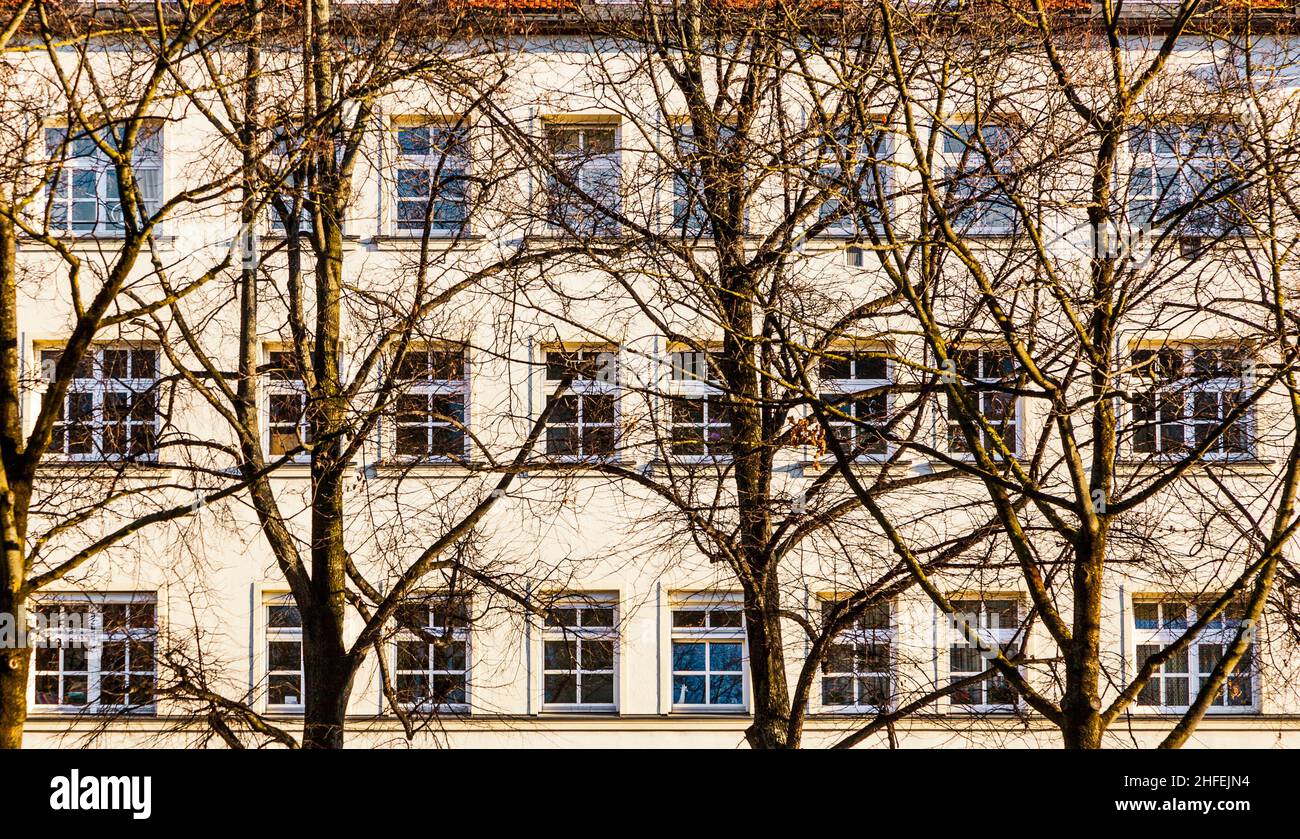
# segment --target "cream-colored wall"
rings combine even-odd
[[[670,700],[670,600],[676,592],[736,589],[723,568],[710,566],[687,548],[673,556],[654,550],[640,522],[658,506],[655,498],[593,473],[560,476],[538,468],[499,505],[482,528],[483,551],[534,580],[537,587],[618,593],[619,621],[618,716],[594,718],[541,714],[540,630],[508,608],[491,609],[471,633],[472,719],[440,719],[414,742],[480,746],[734,746],[743,744],[744,717],[735,715],[673,715]],[[105,591],[156,591],[165,635],[199,644],[233,696],[259,687],[264,645],[262,598],[285,589],[250,509],[238,500],[205,505],[193,517],[134,537],[57,588]],[[647,382],[659,381],[667,345],[652,322],[630,305],[592,299],[576,304],[565,319],[546,314],[550,299],[540,288],[525,309],[489,293],[467,292],[440,326],[444,334],[507,353],[509,358],[472,357],[470,417],[476,432],[504,451],[519,440],[546,397],[543,375],[536,366],[543,345],[559,341],[610,340],[621,344],[623,363]],[[385,563],[414,555],[421,544],[420,509],[446,508],[475,497],[487,479],[452,466],[418,467],[405,474],[378,462],[381,444],[365,449],[350,496],[358,506],[350,526],[361,565],[382,577]],[[617,113],[628,107],[626,90],[610,101],[583,93],[584,53],[558,50],[521,55],[509,95],[521,123],[549,114]],[[410,273],[417,258],[412,243],[379,238],[391,232],[392,201],[374,165],[361,166],[345,257],[345,275],[377,282]],[[1267,652],[1261,712],[1252,718],[1206,718],[1193,742],[1205,745],[1300,746],[1300,702],[1289,688],[1293,669],[1283,642]],[[28,242],[20,249],[23,351],[34,365],[36,346],[65,336],[73,320],[58,260],[47,248]],[[1039,721],[974,720],[938,705],[939,714],[905,720],[895,730],[905,748],[981,743],[1017,746],[1056,745],[1058,736]],[[947,681],[947,632],[928,599],[909,595],[897,604],[898,683],[922,690]],[[173,276],[195,276],[224,257],[237,227],[230,202],[223,206],[187,210],[165,226],[159,253]],[[175,101],[167,105],[165,171],[168,190],[221,164],[220,142],[195,110]],[[473,229],[484,238],[434,247],[440,282],[449,282],[520,247],[522,230],[505,213],[487,211]],[[1157,592],[1157,582],[1111,568],[1104,616],[1107,651],[1118,668],[1121,651],[1132,666],[1131,596]],[[398,722],[385,716],[373,656],[355,683],[351,744],[403,743]],[[804,608],[853,573],[812,541],[795,554],[788,586],[794,606]],[[845,269],[838,245],[812,242],[800,257],[800,269],[826,287],[850,287],[859,300],[884,287],[874,272]],[[979,486],[959,480],[891,497],[890,503],[918,515],[930,510],[936,532],[959,532],[964,516],[946,512],[954,498],[979,495]],[[105,744],[178,742],[167,726],[172,710],[163,702],[157,718],[111,722]],[[92,722],[35,714],[29,725],[31,745],[65,745],[90,732]],[[452,111],[455,106],[410,87],[384,100],[380,124],[406,113]],[[192,434],[229,441],[219,418],[192,393],[182,403],[179,422]],[[791,451],[782,466],[776,494],[796,495],[818,475],[806,452]],[[1016,571],[973,580],[950,575],[940,580],[949,592],[1020,591]],[[304,466],[286,466],[273,481],[286,509],[300,509],[310,479]],[[218,360],[234,366],[234,310],[204,324]],[[1111,729],[1113,741],[1150,744],[1169,722],[1138,716]],[[1209,317],[1168,326],[1172,338],[1221,337],[1232,321]],[[1267,438],[1260,465],[1243,467],[1242,483],[1271,476],[1286,436]],[[818,717],[809,723],[809,741],[824,744],[853,729],[852,719]],[[409,517],[383,551],[365,539],[372,522],[394,516],[399,508]],[[63,491],[77,481],[93,487],[91,466],[60,466],[43,473]],[[98,240],[74,246],[91,272],[109,263],[113,243]],[[203,312],[229,290],[225,283],[201,290],[183,304],[188,312]],[[596,287],[598,276],[575,269],[551,280],[578,292]],[[184,472],[151,470],[128,471],[128,481],[184,482]],[[796,623],[786,625],[792,683],[804,646]],[[623,134],[630,166],[652,140],[629,129]],[[503,197],[530,195],[537,184],[521,173]],[[916,341],[901,333],[893,337],[900,355],[918,355]],[[879,570],[891,557],[882,544],[861,565]],[[345,327],[350,352],[360,352],[367,336]],[[649,409],[642,400],[630,396],[625,419]],[[1157,519],[1177,506],[1157,498],[1150,513]],[[505,336],[492,327],[508,308],[513,319]],[[1214,583],[1199,568],[1190,573],[1197,589]],[[35,391],[24,399],[28,418],[39,404]],[[573,323],[602,324],[598,333],[581,333]],[[909,469],[923,475],[932,465],[918,458]],[[1044,668],[1029,668],[1040,684],[1048,681]],[[1042,414],[1025,417],[1031,430],[1044,421]],[[668,314],[691,330],[685,311]],[[306,523],[300,515],[290,522],[300,535]],[[1261,416],[1277,409],[1276,399],[1261,406]],[[386,160],[392,149],[373,153],[371,162]],[[160,490],[184,500],[184,490]],[[1173,553],[1193,547],[1170,542]],[[1029,642],[1046,650],[1046,636]],[[887,745],[883,734],[867,744]]]

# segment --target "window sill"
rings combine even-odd
[[[1273,459],[1244,456],[1240,457],[1203,459],[1194,464],[1196,469],[1208,467],[1224,470],[1237,470],[1248,473],[1273,473],[1277,464]],[[1176,456],[1167,456],[1152,455],[1148,457],[1140,458],[1130,456],[1117,459],[1116,468],[1137,472],[1142,471],[1156,471],[1168,469],[1177,464],[1181,459]]]
[[[523,237],[525,244],[534,243],[542,244],[573,243],[624,244],[635,240],[634,236],[619,232],[583,234],[558,231],[549,231],[538,233],[534,232],[526,233]]]
[[[670,712],[671,716],[678,717],[690,717],[694,716],[711,718],[716,717],[749,717],[753,714],[748,708],[740,707],[683,706],[674,705]]]
[[[105,459],[89,460],[61,460],[47,457],[38,467],[38,474],[50,475],[63,473],[84,476],[87,472],[140,473],[151,473],[163,476],[170,475],[179,465],[173,462],[109,460]]]
[[[377,250],[410,251],[420,251],[424,241],[423,236],[417,232],[412,234],[386,234],[376,235],[364,240],[363,244]],[[428,238],[429,249],[447,250],[459,246],[476,246],[486,241],[487,237],[480,233],[462,232],[450,233],[431,233]]]
[[[116,234],[99,233],[95,234],[55,234],[52,238],[73,249],[84,250],[103,250],[107,247],[114,248],[121,246],[126,240],[126,234]],[[25,236],[20,238],[18,246],[20,250],[26,248],[49,251],[54,249],[43,242]],[[155,233],[151,237],[153,242],[165,248],[171,248],[178,238],[174,235]]]

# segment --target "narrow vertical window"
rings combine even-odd
[[[280,597],[265,606],[266,617],[266,703],[268,712],[301,712],[304,701],[303,640],[302,620],[298,609],[288,597]]]
[[[268,449],[270,454],[278,456],[287,454],[310,442],[310,430],[306,414],[307,402],[307,392],[295,352],[288,350],[273,350],[268,353],[269,364],[267,368],[268,430]],[[310,456],[308,452],[299,452],[294,459],[305,460]]]

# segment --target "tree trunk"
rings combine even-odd
[[[784,749],[792,747],[789,737],[790,700],[786,677],[779,612],[779,594],[776,574],[765,574],[764,591],[746,595],[746,619],[753,713],[753,721],[746,731],[746,738],[752,749]]]
[[[0,650],[0,749],[18,749],[22,747],[24,729],[27,713],[26,698],[31,657],[31,647],[26,641]],[[0,613],[13,616],[15,640],[22,642],[27,624],[26,603],[17,600],[7,591],[0,595]]]

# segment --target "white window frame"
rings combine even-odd
[[[1208,181],[1219,176],[1213,169],[1224,150],[1216,148],[1215,122],[1196,124],[1181,122],[1162,122],[1138,127],[1132,130],[1126,144],[1130,160],[1130,226],[1159,230],[1149,212],[1162,205],[1169,211],[1177,211],[1192,201]],[[1210,212],[1212,203],[1193,210],[1178,221],[1188,236],[1216,235],[1228,229],[1228,222],[1196,218],[1198,212]],[[1144,180],[1148,188],[1140,188]],[[1176,131],[1177,137],[1168,136]]]
[[[308,396],[305,382],[299,373],[299,378],[281,378],[276,372],[279,368],[267,372],[263,379],[264,389],[263,415],[266,419],[263,435],[265,450],[268,457],[277,458],[283,456],[284,452],[274,452],[274,427],[287,427],[287,423],[274,423],[271,406],[275,397],[296,396],[301,407],[296,428],[300,442],[310,443],[310,427],[306,414],[306,409]],[[290,346],[269,345],[265,348],[267,364],[272,364],[277,353],[284,353],[296,360],[296,351]],[[298,463],[308,463],[312,456],[308,449],[295,454],[291,462]]]
[[[1016,374],[1013,370],[1009,377],[988,376],[988,358],[1009,358],[1014,367],[1015,359],[1009,349],[980,346],[965,346],[954,349],[950,357],[955,365],[960,354],[977,353],[978,376],[964,377],[958,364],[954,374],[961,377],[968,394],[976,400],[981,414],[990,426],[994,427],[1014,458],[1023,456],[1025,399],[1022,395],[1009,393],[996,387],[986,390],[984,386],[991,386],[1014,384]],[[974,452],[964,449],[966,439],[962,436],[960,426],[952,411],[952,397],[944,393],[945,445],[949,454],[961,459],[974,459]],[[1014,400],[1014,409],[1011,418],[1004,420],[998,415],[990,418],[986,397],[994,399],[1007,398]],[[980,425],[981,440],[986,451],[995,460],[1002,458],[1002,454],[990,445],[989,431]],[[1009,440],[1005,433],[1007,424],[1014,426]]]
[[[570,177],[580,189],[594,199],[603,198],[602,179],[614,185],[612,203],[601,203],[606,209],[618,214],[623,206],[623,190],[621,148],[621,124],[616,121],[588,120],[551,117],[542,121],[553,167],[564,168],[567,161],[574,161],[580,164]],[[556,217],[555,209],[561,204],[561,193],[567,189],[548,172],[542,183],[545,215],[548,227],[558,235],[568,235],[572,227],[577,235],[606,236],[618,236],[622,228],[615,220],[591,207],[582,207],[581,211],[589,216],[581,219],[582,225],[567,225]],[[612,132],[612,150],[603,154],[588,154],[586,150],[590,141],[586,132]],[[556,151],[552,142],[552,132],[577,132],[579,151],[566,153]]]
[[[991,160],[986,157],[983,146],[990,146],[987,140],[982,144],[974,141],[975,120],[957,119],[939,127],[941,152],[944,159],[943,174],[951,182],[948,192],[950,199],[964,203],[969,199],[968,191],[973,194],[992,189],[991,194],[977,199],[962,210],[949,213],[949,218],[954,227],[969,236],[999,237],[1012,235],[1016,230],[1019,221],[1016,207],[1009,197],[1000,195],[999,180],[1015,173],[1014,126],[1003,120],[987,119],[977,124],[983,133],[992,130],[1007,133],[1008,149]],[[1005,216],[1004,223],[989,224],[988,215],[998,218]],[[967,213],[975,216],[974,220],[962,220]],[[990,147],[991,153],[998,150]]]
[[[1139,448],[1139,407],[1136,401],[1127,407],[1132,434],[1126,444],[1133,458],[1178,458],[1195,447],[1197,427],[1216,427],[1231,409],[1229,395],[1236,394],[1243,400],[1249,399],[1254,385],[1254,361],[1244,347],[1220,343],[1175,343],[1158,346],[1134,348],[1134,356],[1150,353],[1150,359],[1135,359],[1144,369],[1133,371],[1133,387],[1137,399],[1143,399],[1150,393],[1152,414],[1150,421],[1151,449]],[[1237,421],[1217,438],[1215,448],[1201,456],[1206,461],[1251,461],[1257,457],[1255,405],[1251,405]],[[1195,372],[1196,356],[1202,352],[1218,352],[1237,356],[1241,367],[1239,375],[1199,379]],[[1161,372],[1160,353],[1176,353],[1184,373],[1192,372],[1177,379],[1159,380],[1154,377]],[[1161,396],[1166,394],[1182,399],[1182,409],[1178,419],[1165,421]],[[1197,418],[1197,400],[1198,396],[1214,396],[1216,413],[1214,418],[1203,419]],[[1177,444],[1165,444],[1166,425],[1180,427],[1183,440]],[[1234,434],[1244,439],[1244,451],[1229,451],[1224,444]]]
[[[542,710],[548,712],[577,712],[600,713],[616,712],[619,706],[620,620],[617,595],[610,593],[575,593],[557,599],[550,607],[549,614],[542,619]],[[573,676],[577,682],[575,689],[576,702],[547,702],[547,676]],[[606,702],[583,701],[583,675],[609,676],[612,701]],[[611,648],[610,670],[584,669],[585,645],[590,642],[609,643]],[[574,644],[574,667],[550,669],[547,665],[546,644]],[[586,614],[598,610],[609,611],[610,625],[597,624],[586,625]],[[551,615],[570,610],[575,612],[578,623],[573,625],[560,625],[552,622]]]
[[[393,636],[387,652],[394,691],[401,699],[400,677],[405,674],[423,675],[427,692],[432,692],[436,679],[449,677],[463,679],[463,701],[434,703],[427,699],[416,702],[401,701],[403,709],[421,713],[448,713],[464,715],[469,713],[472,701],[472,672],[473,660],[472,649],[471,600],[465,595],[459,594],[454,598],[462,602],[464,611],[464,626],[452,626],[427,624],[424,628],[430,637],[423,640],[395,620]],[[423,669],[399,667],[402,663],[398,645],[403,642],[427,641],[426,646],[434,646],[433,635],[463,645],[463,669],[438,668],[436,655],[431,648],[428,652],[428,667]],[[411,605],[425,604],[432,622],[433,600],[447,601],[447,594],[426,593],[409,599]]]
[[[1165,670],[1172,665],[1168,661],[1158,668],[1134,704],[1136,712],[1166,715],[1182,715],[1197,697],[1203,680],[1211,674],[1215,665],[1201,666],[1201,648],[1217,647],[1224,648],[1234,640],[1240,626],[1241,617],[1224,619],[1231,604],[1178,654],[1185,660],[1184,672]],[[1214,597],[1188,595],[1134,594],[1133,599],[1133,641],[1131,650],[1126,651],[1137,670],[1144,662],[1142,647],[1151,646],[1157,652],[1177,640],[1197,618],[1198,602],[1213,601]],[[1206,713],[1216,715],[1249,715],[1260,713],[1259,668],[1254,660],[1257,651],[1252,643],[1243,662],[1247,670],[1244,676],[1229,673],[1220,689],[1220,698],[1225,704],[1210,706]],[[1187,704],[1167,704],[1166,682],[1186,681]],[[1249,686],[1251,702],[1247,705],[1226,705],[1228,692],[1243,681]],[[1154,627],[1137,627],[1144,619],[1139,617],[1141,606],[1158,608]],[[1154,689],[1160,698],[1156,704],[1144,701]]]
[[[154,715],[158,705],[156,656],[159,633],[158,597],[153,592],[89,593],[50,593],[39,598],[36,608],[57,606],[60,612],[84,610],[85,616],[80,625],[66,632],[54,627],[44,633],[32,661],[32,709],[38,713]],[[127,675],[128,691],[132,677],[147,677],[153,681],[152,701],[138,705],[106,703],[102,701],[104,678],[110,675]],[[56,673],[59,680],[58,696],[65,699],[64,683],[68,675],[79,675],[84,672],[86,679],[86,703],[80,704],[63,702],[47,703],[40,701],[39,680]],[[147,607],[152,613],[152,626],[131,628],[129,622],[112,630],[105,626],[105,608],[109,606],[123,606],[128,616],[132,608]],[[104,673],[104,648],[109,643],[123,644],[123,669]],[[62,668],[69,647],[85,649],[86,670]],[[147,666],[139,666],[132,645],[141,643],[152,645]],[[54,646],[58,642],[58,665],[56,669],[41,667],[41,660]]]
[[[668,684],[672,711],[676,713],[710,713],[745,714],[750,712],[751,693],[748,644],[742,598],[735,594],[705,594],[676,597],[669,608],[670,642],[668,659]],[[712,694],[712,676],[740,676],[742,699],[740,704],[720,704],[708,701]],[[714,645],[730,645],[739,644],[741,657],[740,670],[712,669],[712,649]],[[704,670],[677,669],[677,644],[704,644]],[[685,685],[676,688],[677,676],[703,679],[706,701],[702,703],[678,702],[684,695]],[[705,627],[677,626],[677,613],[703,611],[708,615]],[[739,624],[735,626],[713,626],[713,613],[739,614]]]
[[[893,140],[888,132],[883,118],[873,118],[874,126],[871,134],[858,140],[856,153],[851,147],[851,141],[843,138],[846,128],[839,130],[834,149],[829,142],[823,142],[817,153],[819,177],[823,185],[830,187],[832,193],[818,210],[818,219],[824,219],[839,212],[839,200],[833,196],[842,171],[841,161],[851,161],[858,167],[859,196],[863,206],[874,207],[873,227],[877,230],[883,229],[885,211],[888,207],[893,172],[888,161],[893,159]],[[856,239],[866,238],[866,232],[860,222],[859,213],[852,211],[841,215],[825,227],[821,236]],[[885,207],[877,206],[876,182],[879,176]]]
[[[675,460],[687,463],[729,462],[732,456],[729,442],[725,442],[735,430],[731,421],[716,422],[717,411],[726,410],[715,401],[726,397],[725,391],[716,384],[713,365],[708,356],[717,356],[719,350],[713,349],[701,352],[680,348],[669,355],[669,377],[666,409],[669,432],[667,443],[670,456]],[[704,450],[699,454],[679,452],[675,439],[677,428],[697,428],[700,432],[699,446]],[[677,401],[702,402],[701,411],[702,422],[678,421],[675,415]],[[727,429],[727,437],[720,437],[719,447],[725,450],[716,452],[710,451],[709,429]],[[689,443],[693,445],[697,442],[693,439]]]
[[[262,606],[262,615],[264,623],[264,639],[263,643],[265,682],[264,707],[269,714],[302,714],[305,707],[305,667],[303,661],[303,627],[300,613],[297,626],[274,626],[271,617],[272,608],[290,608],[297,612],[296,604],[290,594],[264,595]],[[275,703],[271,701],[271,681],[277,677],[296,677],[298,681],[298,703]],[[296,644],[298,648],[299,664],[297,669],[273,669],[271,647],[272,643],[281,644]]]
[[[858,714],[883,712],[895,704],[897,683],[896,675],[898,648],[895,604],[890,600],[876,606],[885,610],[885,626],[872,626],[868,619],[872,615],[870,609],[856,620],[852,626],[837,633],[831,646],[851,646],[852,670],[832,670],[831,649],[822,661],[815,697],[816,707],[823,713]],[[854,701],[849,703],[826,703],[826,682],[831,679],[850,679]],[[865,703],[862,679],[885,679],[885,702],[880,704]],[[885,646],[885,671],[872,670],[865,667],[869,657],[865,649]],[[832,594],[819,597],[818,601],[823,614],[843,598]],[[857,650],[864,647],[862,654]]]
[[[75,137],[68,139],[70,128],[54,125],[45,127],[44,136],[46,153],[53,169],[52,178],[45,191],[51,232],[57,236],[121,237],[125,235],[122,202],[117,196],[117,169],[100,147],[94,135],[74,130]],[[149,119],[139,126],[131,167],[144,210],[151,219],[162,207],[164,153],[162,120]],[[93,204],[96,216],[92,223],[75,220],[75,206]],[[65,205],[63,223],[57,223],[56,204]]]
[[[1018,595],[973,594],[968,596],[951,597],[949,601],[957,611],[946,622],[948,633],[946,646],[949,684],[956,680],[974,675],[988,669],[988,659],[981,651],[1000,650],[1004,653],[1025,647],[1027,643],[1021,624],[1024,612],[1023,598]],[[984,702],[965,704],[955,701],[956,693],[949,694],[947,703],[951,713],[1006,713],[1016,711],[1023,707],[1023,698],[1008,684],[1006,688],[1016,696],[1012,703],[996,703]],[[953,650],[974,648],[981,659],[981,666],[976,670],[957,670],[952,667]],[[1000,626],[1001,620],[991,620],[988,603],[1012,602],[1016,616],[1013,627]],[[978,691],[981,699],[989,700],[990,682],[1004,680],[1001,675],[995,673],[965,690]],[[971,611],[971,604],[975,604],[976,611]]]
[[[819,364],[819,399],[826,404],[827,420],[833,429],[843,429],[851,433],[853,440],[848,452],[852,453],[858,446],[857,437],[859,433],[867,433],[866,425],[837,417],[833,410],[859,419],[857,395],[874,392],[870,398],[883,398],[883,422],[874,425],[882,429],[886,426],[893,405],[894,365],[885,350],[866,347],[834,347],[826,351]],[[861,462],[886,460],[895,448],[882,434],[882,452],[863,451],[853,459]],[[884,377],[857,377],[865,358],[879,358],[884,366]],[[851,378],[833,378],[826,376],[827,363],[842,359],[849,363]],[[835,406],[829,401],[846,396],[853,400],[845,405]]]
[[[155,462],[159,459],[158,436],[161,429],[160,404],[160,349],[156,344],[94,344],[82,359],[82,365],[90,364],[90,377],[78,376],[71,380],[64,396],[60,419],[56,419],[51,454],[57,458],[75,462]],[[128,376],[124,378],[110,378],[106,375],[105,352],[123,352],[127,353]],[[38,345],[37,352],[44,378],[53,378],[53,366],[64,349],[58,346]],[[91,452],[68,452],[70,428],[81,426],[89,429]],[[134,456],[130,451],[134,429],[152,428],[152,447]],[[70,423],[72,401],[88,395],[91,401],[89,419],[86,423]],[[142,421],[132,417],[132,398],[150,397],[153,403],[152,420]],[[124,428],[124,452],[105,452],[106,430],[114,427]],[[145,378],[137,376],[136,355],[143,352],[153,353],[153,377]],[[110,419],[105,407],[111,395],[127,399],[126,413],[119,419]],[[58,452],[52,448],[62,432],[64,445]]]
[[[392,229],[395,236],[420,238],[423,234],[425,214],[429,200],[434,200],[434,207],[429,216],[429,235],[434,238],[462,235],[470,232],[470,209],[469,180],[471,173],[470,146],[470,126],[455,119],[440,118],[436,119],[403,119],[392,125],[395,153],[394,182],[391,194],[393,203]],[[423,173],[429,188],[427,196],[402,196],[404,172]],[[426,154],[415,154],[404,151],[403,132],[423,130],[428,133]],[[460,203],[460,221],[438,221],[437,210],[440,203]],[[435,194],[450,186],[448,182],[460,183],[462,191],[460,202],[445,202]],[[420,213],[417,219],[403,221],[402,204],[418,206]]]
[[[301,189],[294,183],[304,166],[303,154],[296,144],[301,142],[300,127],[281,124],[272,127],[272,144],[265,159],[273,163],[273,172],[281,178],[279,184],[267,197],[267,229],[271,236],[287,236],[289,231],[274,203],[273,195],[286,199],[289,211],[293,209],[293,204],[298,200],[298,236],[310,235],[313,229],[314,221],[310,199],[305,184]]]
[[[399,379],[398,404],[392,418],[393,456],[396,461],[415,463],[454,463],[468,461],[470,449],[469,421],[470,403],[470,365],[468,352],[462,347],[439,345],[411,347],[407,352],[408,358],[413,352],[427,355],[444,354],[460,358],[461,377],[457,379],[428,378],[418,379]],[[399,402],[403,396],[444,397],[459,397],[461,406],[460,428],[455,422],[435,418],[435,411],[425,410],[423,423],[403,422]],[[460,456],[436,455],[430,452],[433,435],[437,429],[449,429],[461,435]],[[425,453],[421,455],[400,452],[398,434],[401,427],[421,427],[425,429],[426,441]],[[428,369],[437,370],[436,366],[431,363]]]
[[[574,463],[617,461],[621,442],[622,406],[620,381],[622,360],[617,347],[606,345],[585,345],[572,347],[554,346],[544,349],[545,362],[544,381],[546,389],[545,398],[549,402],[560,379],[551,377],[551,355],[571,354],[576,356],[579,367],[588,360],[594,363],[597,373],[595,377],[574,377],[561,399],[572,398],[577,400],[577,414],[573,422],[549,421],[544,446],[547,458],[554,461]],[[579,451],[576,455],[551,452],[551,428],[571,428],[576,435]],[[589,397],[609,397],[612,401],[612,422],[588,422],[585,415]],[[585,434],[588,430],[609,428],[611,436],[611,451],[588,453],[584,444]]]

